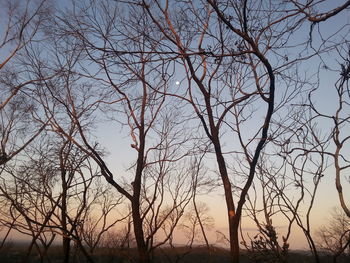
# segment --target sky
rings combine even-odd
[[[97,128],[97,137],[102,145],[106,148],[109,153],[106,159],[112,170],[116,175],[124,175],[135,157],[135,150],[129,146],[132,142],[126,128],[122,128],[117,124],[111,122]],[[334,183],[334,170],[330,167],[321,181],[314,208],[311,215],[312,227],[312,232],[322,225],[327,223],[328,216],[333,207],[339,205],[337,194]],[[215,228],[225,233],[228,233],[225,201],[222,189],[218,189],[200,198],[200,200],[206,203],[210,209],[210,214],[213,218],[215,222]],[[334,112],[334,101],[329,99],[334,95],[332,88],[335,81],[339,76],[330,71],[322,71],[320,78],[320,86],[316,98],[316,104],[325,112],[330,113]],[[345,22],[350,23],[350,16],[344,12],[334,18],[322,24],[323,37],[338,31],[337,26]],[[307,249],[307,244],[305,238],[299,230],[295,230],[290,240],[291,249]],[[319,62],[317,57],[303,64],[301,70],[314,71]],[[255,227],[253,223],[243,218],[243,229],[253,235]],[[339,69],[338,58],[332,57],[328,57],[326,62],[331,69]],[[284,220],[276,218],[274,224],[281,234],[286,230],[286,225]],[[326,1],[325,5],[325,9],[331,8],[344,1]],[[216,166],[211,156],[206,163],[210,171],[215,170]],[[296,37],[302,39],[309,37],[306,27],[304,34]],[[212,230],[211,239],[213,243],[216,239],[216,233]],[[67,6],[67,0],[58,2],[60,6]],[[325,122],[320,129],[325,131],[329,128]],[[346,200],[350,200],[350,190],[346,194]],[[346,145],[345,151],[350,152],[350,146]],[[176,81],[181,80],[180,74],[175,79]],[[308,203],[304,203],[304,210],[307,204]],[[223,142],[229,144],[232,142]],[[346,188],[349,189],[348,183]]]
[[[330,167],[321,181],[314,206],[310,217],[312,223],[311,232],[314,233],[320,226],[325,225],[333,208],[339,205],[338,197],[334,181],[334,170]],[[119,136],[115,129],[104,129],[101,133],[101,138],[105,145],[109,145],[110,153],[109,159],[112,166],[117,173],[122,172],[126,165],[112,160],[121,160],[127,156],[133,157],[132,149],[129,147],[130,141],[129,137],[114,139]],[[334,114],[335,100],[329,100],[335,95],[333,88],[335,82],[340,76],[331,71],[322,71],[320,78],[320,86],[314,103],[324,112]],[[222,190],[218,190],[200,198],[210,207],[210,215],[215,219],[215,228],[225,233],[228,232],[225,201]],[[330,35],[337,31],[342,24],[350,22],[350,17],[344,12],[321,25],[321,28],[323,37]],[[308,249],[308,244],[301,230],[294,226],[290,240],[291,249]],[[307,62],[302,65],[302,70],[311,71],[315,71],[315,65],[319,65],[319,60],[317,57]],[[324,60],[328,67],[335,69],[339,69],[339,58],[331,56]],[[273,223],[280,232],[280,238],[285,232],[287,227],[285,220],[278,218]],[[255,227],[254,223],[250,222],[243,218],[243,230],[247,230],[253,237]],[[333,8],[343,1],[326,1],[325,9]],[[309,27],[307,26],[303,35],[295,37],[302,39],[308,39]],[[329,123],[324,123],[320,130],[327,131]],[[308,203],[304,202],[301,210],[305,213]],[[350,191],[346,191],[346,200],[350,200]],[[215,243],[216,236],[213,231],[211,238]],[[315,44],[317,42],[317,35],[315,32],[314,37]],[[345,151],[349,152],[350,148],[348,144]],[[348,189],[349,185],[344,182],[344,186]],[[120,151],[121,147],[124,150]]]

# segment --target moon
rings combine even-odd
[[[176,81],[175,83],[177,86],[180,85],[180,81]]]

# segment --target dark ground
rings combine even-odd
[[[159,249],[154,253],[152,262],[157,263],[167,262],[172,263],[222,263],[229,262],[229,255],[227,250],[221,248],[213,247],[209,250],[202,247],[191,248],[179,247],[177,248],[163,248]],[[35,248],[33,253],[27,258],[24,257],[28,245],[18,244],[13,244],[8,246],[0,251],[0,263],[7,263],[25,262],[32,263],[36,262],[49,263],[55,263],[62,262],[62,249],[58,246],[52,246],[48,251],[47,256],[41,259]],[[105,249],[97,249],[92,256],[95,263],[132,263],[136,262],[137,251],[134,249],[121,250],[115,249]],[[315,262],[313,258],[309,253],[301,251],[296,252],[290,252],[288,256],[288,263],[302,263]],[[246,263],[250,262],[254,263],[267,262],[276,263],[281,261],[276,260],[271,257],[260,258],[256,255],[242,251],[241,260],[242,263]],[[73,248],[71,255],[71,263],[83,263],[88,262],[83,254],[75,252]],[[321,257],[321,263],[332,263],[332,258],[324,254]],[[350,256],[338,258],[338,263],[350,263]]]

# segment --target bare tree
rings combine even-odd
[[[42,140],[41,145],[32,145],[27,150],[28,155],[24,160],[23,164],[12,169],[8,168],[2,175],[3,183],[0,187],[2,195],[11,205],[8,212],[11,217],[7,220],[3,219],[10,228],[23,234],[31,236],[32,240],[27,250],[26,256],[27,258],[35,247],[42,261],[47,257],[47,250],[58,235],[62,237],[63,257],[63,262],[70,262],[72,241],[77,245],[79,249],[87,258],[89,262],[94,262],[84,246],[84,233],[82,225],[84,220],[93,216],[93,208],[100,208],[103,212],[99,221],[103,220],[100,232],[95,229],[99,239],[92,245],[97,246],[98,242],[103,234],[108,229],[122,219],[118,218],[112,224],[106,221],[112,210],[121,203],[121,199],[108,202],[99,203],[103,196],[108,196],[108,189],[103,190],[94,183],[98,175],[98,169],[94,168],[86,155],[63,137],[52,136],[50,140],[46,138]]]
[[[306,3],[299,3],[301,2],[297,0],[293,0],[291,1],[300,12],[311,22],[315,24],[318,23],[323,22],[331,18],[336,15],[350,6],[350,1],[344,1],[344,3],[332,9],[320,12],[321,11],[317,10],[320,3],[325,2],[325,0],[319,1],[313,1],[313,0]]]
[[[7,211],[8,218],[7,222],[14,222],[11,226],[14,230],[20,233],[31,237],[31,241],[27,249],[26,254],[23,260],[25,261],[35,247],[42,261],[46,255],[47,250],[55,237],[52,231],[48,228],[50,219],[58,205],[59,200],[52,200],[47,195],[47,191],[52,183],[50,176],[54,177],[54,171],[47,166],[45,162],[28,158],[26,165],[20,165],[13,167],[6,166],[6,170],[1,175],[2,182],[0,188],[2,196],[10,205]],[[43,245],[41,250],[41,245]]]
[[[309,96],[309,105],[303,102],[301,109],[308,107],[314,114],[309,120],[299,119],[288,120],[295,98],[312,85],[308,75],[302,76],[303,62],[316,56],[321,59],[339,45],[336,34],[314,42],[313,27],[331,19],[349,8],[349,1],[330,11],[317,11],[323,1],[309,1],[303,4],[296,1],[161,1],[155,0],[129,1],[88,0],[69,3],[69,7],[51,19],[52,32],[46,32],[49,42],[44,52],[33,45],[34,34],[24,38],[19,35],[17,48],[6,59],[2,71],[9,66],[13,56],[21,50],[25,51],[25,56],[19,60],[30,83],[14,78],[11,69],[1,75],[1,84],[8,87],[1,106],[1,158],[2,172],[21,182],[23,192],[13,189],[13,197],[4,184],[0,190],[27,223],[27,228],[35,226],[33,246],[37,240],[47,243],[43,234],[48,227],[63,236],[65,255],[68,262],[70,242],[74,239],[87,258],[86,243],[92,253],[103,238],[104,233],[128,213],[116,219],[109,225],[105,223],[110,211],[124,199],[130,205],[133,231],[140,262],[150,262],[155,249],[165,244],[173,244],[173,234],[179,225],[188,205],[193,201],[195,216],[191,217],[191,231],[190,244],[194,243],[196,230],[199,226],[205,243],[209,246],[201,210],[196,199],[201,182],[210,182],[208,174],[197,172],[202,168],[188,156],[200,153],[203,160],[213,154],[215,158],[216,171],[221,182],[227,209],[231,262],[239,262],[239,236],[240,226],[244,213],[255,222],[263,242],[252,242],[254,248],[268,248],[279,260],[284,260],[292,225],[296,223],[303,231],[318,262],[317,251],[311,230],[310,217],[319,184],[327,165],[325,156],[333,157],[336,170],[336,186],[342,208],[349,214],[342,187],[341,174],[349,168],[348,160],[342,151],[349,138],[339,136],[350,119],[342,112],[347,107],[349,60],[342,64],[341,79],[336,85],[339,103],[335,116],[321,113],[313,102],[313,90]],[[44,192],[30,186],[12,170],[9,161],[31,143],[45,129],[58,137],[61,143],[58,166],[62,191],[53,197],[48,183]],[[124,174],[115,172],[105,153],[105,149],[97,139],[95,128],[102,129],[105,120],[115,123],[126,136],[135,158]],[[98,165],[98,172],[116,191],[116,199],[94,194],[92,181],[97,175],[94,165]],[[281,243],[271,219],[278,213],[286,217],[288,229]],[[335,123],[329,137],[322,139],[314,123],[323,118]],[[98,218],[90,216],[90,194],[100,198],[104,210]],[[310,21],[312,26],[307,39],[295,38]],[[72,195],[80,202],[72,214],[68,212]],[[42,194],[42,205],[23,199],[26,195],[39,198]],[[300,195],[294,200],[289,194],[294,186]],[[301,202],[308,202],[305,216],[300,212]],[[262,209],[258,208],[257,199],[262,188]],[[203,147],[194,148],[192,140],[194,136]],[[19,143],[17,134],[26,134],[26,139]],[[12,21],[8,20],[8,33],[12,30]],[[335,151],[328,147],[328,142],[333,142]],[[13,41],[5,37],[4,45]],[[18,220],[13,216],[9,226]],[[38,214],[30,214],[36,206]],[[33,9],[35,18],[40,9]],[[35,6],[28,5],[28,13]],[[29,215],[23,207],[30,207]],[[130,237],[130,227],[125,236]],[[195,134],[191,137],[188,130]]]
[[[1,53],[0,60],[0,85],[1,89],[0,102],[0,136],[1,140],[0,157],[0,165],[4,164],[18,154],[34,140],[43,130],[45,125],[40,125],[35,122],[37,111],[37,106],[31,99],[33,84],[37,83],[40,78],[33,77],[26,66],[29,63],[26,48],[31,47],[38,48],[40,41],[44,39],[44,35],[45,25],[52,9],[48,0],[43,0],[9,1],[5,0],[1,2],[2,7],[0,16],[2,17],[0,24],[1,30],[0,49]],[[52,77],[53,72],[40,77],[48,78]]]
[[[38,40],[37,35],[40,35],[40,30],[43,25],[43,23],[47,17],[49,11],[48,6],[48,0],[43,0],[37,1],[31,0],[27,0],[24,2],[3,0],[1,14],[3,18],[1,22],[2,33],[1,37],[0,48],[3,51],[0,64],[0,71],[12,59],[15,57],[18,52],[31,42]],[[8,100],[18,92],[19,87],[17,87],[8,99],[1,103],[1,110]]]
[[[289,16],[272,18],[262,23],[258,17],[266,17],[264,6],[251,4],[234,2],[220,3],[213,1],[201,2],[200,7],[188,1],[182,1],[178,5],[165,1],[143,1],[143,6],[147,11],[152,20],[165,39],[162,49],[158,50],[159,54],[163,54],[167,52],[178,55],[186,73],[183,94],[172,95],[182,98],[191,105],[202,125],[206,134],[213,146],[226,200],[232,262],[239,262],[239,227],[244,203],[249,189],[253,182],[256,166],[261,152],[269,138],[268,131],[275,104],[275,89],[276,73],[267,57],[270,50],[277,50],[282,48],[282,42],[274,42],[275,46],[271,46],[272,38],[287,38],[297,27],[297,21]],[[239,158],[238,165],[241,163],[242,180],[240,184],[230,177],[223,142],[223,134],[229,130],[234,134],[239,145],[237,149],[226,150]],[[243,135],[244,125],[248,119],[254,120],[255,124],[259,123],[254,130],[249,133],[250,139]],[[274,24],[292,23],[288,28],[279,32],[278,36],[272,33]],[[264,114],[254,114],[256,110],[253,105],[262,105],[266,110]],[[268,17],[275,13],[282,5],[274,9],[268,9]],[[238,191],[238,202],[234,203],[234,193]],[[259,30],[252,27],[261,27],[261,35],[255,35]],[[193,29],[188,27],[190,19],[194,25]],[[282,63],[275,68],[287,67]],[[175,17],[174,13],[181,14]],[[255,16],[249,15],[251,11]],[[233,26],[235,22],[239,27]],[[221,7],[226,10],[221,12]],[[242,165],[243,160],[247,165]]]
[[[110,184],[131,203],[132,215],[132,224],[141,262],[148,262],[150,258],[150,251],[164,243],[169,239],[193,193],[192,184],[187,182],[187,168],[173,170],[174,175],[178,180],[170,179],[170,166],[175,167],[173,163],[183,159],[188,153],[184,146],[188,140],[185,136],[179,139],[175,137],[172,126],[178,125],[176,132],[180,135],[184,135],[183,121],[173,121],[165,114],[173,110],[175,115],[179,106],[166,101],[166,92],[169,87],[168,80],[163,77],[168,65],[162,61],[153,61],[152,45],[138,33],[145,30],[151,33],[146,16],[141,14],[136,10],[130,10],[130,21],[119,21],[117,5],[112,8],[104,2],[100,7],[92,1],[90,6],[76,6],[74,12],[59,18],[57,34],[66,35],[66,43],[76,42],[77,44],[70,54],[61,60],[67,60],[65,71],[60,77],[66,78],[67,84],[63,90],[57,89],[56,83],[60,83],[59,78],[51,81],[44,81],[43,86],[52,93],[47,96],[42,93],[41,100],[45,107],[46,114],[51,117],[50,124],[51,129],[72,142],[80,149],[94,159],[106,180]],[[130,135],[131,147],[135,152],[136,159],[129,170],[130,177],[125,178],[114,176],[98,146],[89,137],[89,120],[99,109],[108,119],[117,120]],[[154,245],[155,234],[162,230],[165,222],[169,223],[165,240]],[[88,83],[81,90],[78,86],[83,76],[91,83],[99,83],[101,90],[94,90]],[[124,53],[118,53],[113,44],[113,39],[121,41],[128,50]],[[78,128],[79,133],[72,135],[66,125],[67,119]],[[93,68],[80,68],[86,62],[95,64]],[[171,198],[172,204],[166,208],[165,195]],[[137,31],[133,31],[131,25],[137,27]],[[101,36],[100,41],[95,42],[97,36]],[[90,30],[86,30],[85,25],[89,25]],[[142,52],[132,53],[132,49]],[[135,41],[131,38],[136,32]],[[63,112],[57,112],[59,107]],[[126,33],[128,38],[123,39]],[[100,27],[95,25],[105,25]],[[64,120],[63,115],[67,116]]]
[[[86,211],[82,214],[81,223],[78,227],[77,234],[79,235],[80,239],[88,248],[90,254],[94,253],[95,249],[101,247],[104,239],[109,231],[117,226],[122,225],[126,220],[130,218],[130,213],[125,212],[125,211],[121,206],[124,200],[121,195],[118,199],[115,197],[110,186],[105,187],[100,181],[94,190],[97,194],[94,198],[94,202],[90,205],[86,207]],[[117,212],[119,216],[116,215]]]
[[[292,227],[294,222],[294,218],[287,218],[286,225],[286,231],[282,234],[282,230],[277,227],[283,222],[278,216],[282,215],[280,204],[279,198],[281,192],[288,191],[288,187],[281,187],[287,181],[283,178],[286,174],[283,174],[285,168],[285,164],[283,161],[279,166],[274,161],[272,165],[272,161],[264,154],[258,165],[257,175],[257,179],[256,183],[252,185],[252,189],[247,197],[247,201],[245,210],[245,214],[256,224],[257,232],[252,238],[250,235],[246,236],[241,227],[241,242],[247,250],[251,252],[250,257],[257,261],[261,260],[269,262],[277,261],[278,262],[287,262],[289,249],[289,245],[288,240],[290,236]],[[278,225],[276,227],[276,221],[278,221]]]
[[[350,119],[347,113],[347,108],[348,110],[350,96],[348,82],[349,82],[350,60],[349,48],[347,47],[345,51],[346,56],[341,58],[345,61],[341,63],[340,77],[334,86],[336,94],[337,104],[334,114],[329,114],[323,113],[319,110],[317,108],[312,101],[312,97],[311,95],[310,105],[314,113],[316,118],[329,120],[332,126],[330,134],[330,139],[334,147],[332,150],[326,150],[321,153],[331,156],[334,160],[335,176],[335,184],[338,194],[340,205],[348,217],[350,217],[350,213],[349,204],[346,203],[343,191],[343,175],[350,167],[349,157],[345,154],[344,147],[350,143],[350,136],[345,133],[344,135],[344,130],[349,127]]]
[[[318,244],[320,248],[333,256],[333,262],[337,262],[337,260],[341,255],[345,255],[349,256],[350,248],[350,223],[349,219],[343,210],[339,209],[334,209],[330,217],[327,225],[321,227],[317,230]]]

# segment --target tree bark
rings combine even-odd
[[[70,259],[70,239],[67,226],[67,197],[68,187],[66,179],[66,175],[67,173],[64,164],[65,161],[63,155],[63,151],[64,147],[62,147],[61,150],[60,162],[61,170],[61,176],[62,192],[61,211],[62,233],[62,237],[63,259],[63,263],[69,263]]]
[[[234,203],[232,194],[232,190],[231,183],[229,179],[225,161],[224,157],[221,150],[220,142],[218,136],[218,131],[214,131],[215,127],[211,127],[212,133],[212,142],[214,145],[216,156],[217,161],[219,168],[220,175],[223,183],[224,189],[225,199],[227,208],[227,212],[229,227],[229,235],[230,247],[231,263],[239,263],[239,246],[238,231],[238,227],[235,227],[236,222],[235,218],[236,216]]]
[[[71,241],[69,237],[63,236],[62,244],[63,248],[63,263],[69,263],[70,259],[70,241]]]
[[[143,229],[143,221],[141,217],[140,210],[140,202],[141,190],[142,176],[144,165],[145,138],[144,127],[144,111],[141,114],[141,124],[139,129],[140,133],[139,136],[140,146],[138,150],[137,166],[136,169],[135,176],[133,184],[133,196],[131,201],[132,205],[132,213],[134,232],[138,250],[139,260],[140,263],[150,263],[150,255],[146,245]],[[143,102],[143,107],[145,104]]]
[[[143,229],[142,220],[140,214],[140,209],[139,200],[133,200],[132,205],[132,212],[133,222],[134,232],[138,250],[139,260],[140,263],[149,263],[150,261],[150,256],[145,242]]]

